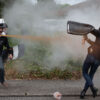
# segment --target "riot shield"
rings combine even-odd
[[[94,29],[95,29],[93,26],[88,24],[76,22],[72,21],[68,21],[67,24],[67,32],[68,34],[79,35],[85,35],[89,33]]]
[[[24,55],[25,48],[23,44],[20,44],[13,47],[13,60],[21,57]]]

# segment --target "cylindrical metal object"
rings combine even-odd
[[[91,32],[94,28],[93,26],[88,24],[76,22],[72,21],[68,21],[67,24],[67,32],[68,34],[79,35],[85,35]]]

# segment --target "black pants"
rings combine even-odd
[[[4,69],[4,65],[3,60],[1,55],[0,57],[0,82],[3,83],[4,81],[4,74],[5,76]]]
[[[86,60],[84,62],[82,72],[83,70],[83,77],[85,78],[86,82],[84,88],[86,91],[88,91],[86,90],[90,87],[89,86],[93,85],[93,81],[92,81],[95,73],[97,69],[100,64],[100,62],[97,60],[91,55],[87,55]]]

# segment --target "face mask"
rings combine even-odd
[[[2,32],[1,35],[6,35],[6,33],[4,32]]]

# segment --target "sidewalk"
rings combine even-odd
[[[84,85],[84,81],[85,83],[84,79],[79,80],[75,81],[77,80],[30,80],[32,81],[28,80],[10,80],[6,81],[9,83],[7,84],[10,84],[8,88],[5,88],[0,85],[0,96],[11,96],[16,95],[23,96],[27,95],[28,96],[52,96],[53,93],[57,91],[61,92],[64,96],[76,96],[80,95],[80,93]],[[100,68],[96,73],[94,80],[94,83],[97,88],[99,88],[99,90],[98,94],[100,95]],[[91,91],[89,90],[87,93],[87,95],[91,95]]]

